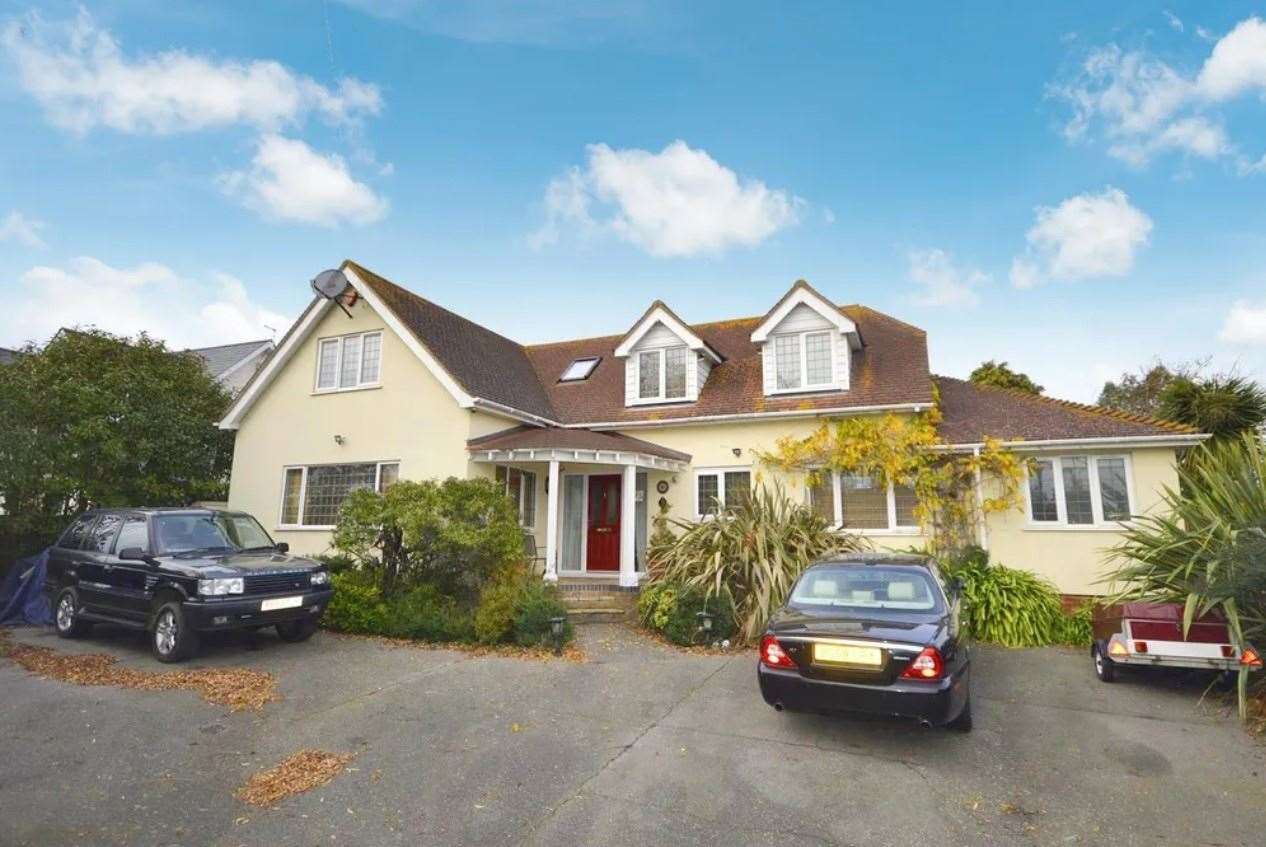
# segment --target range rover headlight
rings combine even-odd
[[[198,581],[198,594],[205,596],[219,596],[244,593],[244,578],[231,578],[203,579]]]
[[[310,579],[311,585],[316,586],[325,585],[329,583],[329,573],[325,569],[311,572]]]

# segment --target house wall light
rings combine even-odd
[[[343,435],[339,434],[335,434],[334,439],[335,443],[340,446],[345,443],[345,439]]]

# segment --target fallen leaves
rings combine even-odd
[[[323,786],[344,770],[353,758],[354,754],[338,754],[317,750],[305,749],[291,755],[277,765],[254,774],[235,794],[238,799],[253,806],[271,808],[284,799]]]
[[[63,653],[47,648],[12,643],[7,632],[0,630],[0,653],[28,671],[43,677],[84,686],[110,686],[146,690],[192,690],[211,703],[228,707],[230,711],[259,710],[268,703],[281,699],[276,691],[276,679],[272,674],[261,671],[236,668],[211,668],[156,672],[118,666],[116,656],[104,654],[79,654]]]
[[[385,636],[326,631],[337,638],[371,640],[387,646],[431,650],[449,650],[461,652],[474,657],[494,656],[530,660],[547,660],[560,659],[575,663],[584,663],[589,660],[585,651],[574,644],[565,645],[560,656],[555,656],[552,648],[538,647],[522,647],[514,645],[480,645],[457,642],[432,642]]]

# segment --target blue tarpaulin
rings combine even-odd
[[[8,572],[0,588],[0,625],[52,625],[53,619],[49,602],[43,591],[49,551],[45,550],[37,555],[18,560]]]

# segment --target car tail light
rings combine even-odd
[[[1235,653],[1233,645],[1225,644],[1220,646],[1221,654],[1224,658],[1234,658]]]
[[[1260,668],[1264,665],[1261,657],[1255,649],[1251,647],[1246,647],[1243,651],[1240,657],[1240,664],[1249,667]]]
[[[775,668],[793,669],[797,667],[795,662],[786,652],[774,636],[767,633],[762,639],[760,647],[760,658],[765,665]]]
[[[926,681],[934,681],[942,678],[944,671],[944,664],[940,653],[936,648],[928,646],[912,659],[901,675],[902,678]]]
[[[1128,655],[1128,650],[1122,642],[1113,640],[1109,646],[1109,654],[1115,656],[1124,656]]]
[[[1143,641],[1134,641],[1134,651],[1137,653],[1147,653],[1148,651],[1147,642]]]

